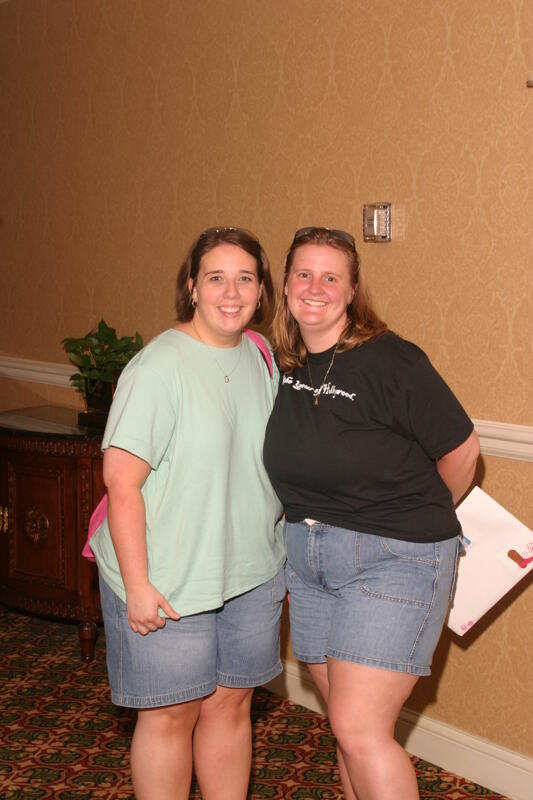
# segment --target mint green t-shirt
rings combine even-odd
[[[146,536],[150,581],[181,615],[190,615],[222,606],[223,602],[273,578],[285,560],[280,518],[283,511],[263,466],[262,453],[265,427],[273,406],[279,378],[275,365],[272,380],[259,348],[245,335],[237,348],[223,349],[206,345],[173,328],[156,337],[128,363],[118,382],[101,447],[116,446],[146,460],[152,468],[142,488],[146,511]],[[106,519],[90,541],[103,580],[125,601],[125,592]]]

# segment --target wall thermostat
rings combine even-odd
[[[391,241],[391,204],[386,202],[379,202],[381,203],[367,204],[363,206],[363,235],[364,241],[373,242],[386,242]]]

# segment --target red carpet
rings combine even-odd
[[[104,637],[101,631],[94,662],[86,666],[80,662],[76,626],[68,623],[50,622],[0,609],[0,669],[2,677],[2,691],[0,695],[0,800],[132,800],[128,752],[134,721],[133,712],[112,706],[109,700],[105,666]],[[337,770],[334,743],[327,721],[319,715],[259,689],[254,696],[254,757],[249,799],[266,798],[300,800],[340,800],[342,794]],[[422,800],[466,800],[470,798],[502,800],[501,796],[413,757]],[[194,785],[190,798],[201,798]]]

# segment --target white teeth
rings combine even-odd
[[[239,311],[239,307],[220,307],[221,311],[222,311],[225,313],[234,313]]]
[[[305,298],[302,302],[309,305],[316,307],[322,307],[326,305],[326,303],[322,301],[318,301],[306,299]]]

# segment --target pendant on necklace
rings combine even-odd
[[[321,385],[316,391],[313,383],[311,371],[309,363],[309,358],[307,358],[307,369],[311,386],[313,390],[316,394],[314,398],[314,406],[319,406],[319,397],[325,387],[327,392],[327,386],[326,382],[333,365],[338,345],[338,341],[334,349],[329,365],[324,376]]]
[[[230,381],[229,376],[227,375],[225,375],[224,378],[225,383],[229,383]]]

